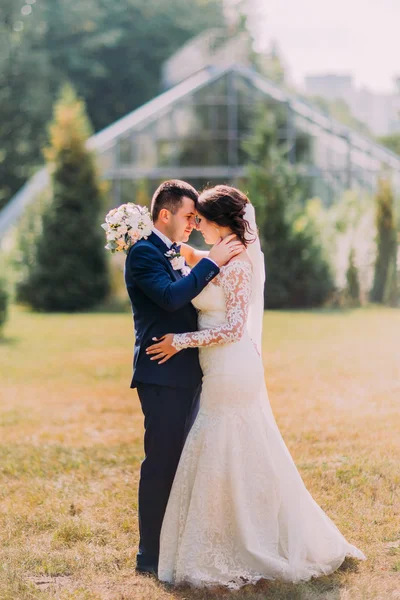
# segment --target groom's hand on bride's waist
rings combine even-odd
[[[223,239],[221,238],[211,249],[209,253],[208,258],[212,260],[220,267],[224,265],[228,262],[235,256],[236,256],[245,250],[245,247],[235,234],[232,234]]]
[[[146,353],[152,361],[156,360],[159,361],[158,364],[162,364],[169,360],[173,356],[179,352],[172,344],[173,342],[174,334],[167,334],[159,338],[152,338],[156,343],[150,346],[146,349]]]

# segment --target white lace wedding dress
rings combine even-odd
[[[159,580],[172,583],[186,582],[196,586],[225,585],[234,589],[262,578],[295,582],[330,573],[340,566],[346,556],[364,559],[362,552],[347,542],[338,529],[309,494],[282,439],[272,414],[265,386],[262,361],[246,329],[246,322],[252,287],[252,265],[245,261],[237,260],[222,268],[220,275],[192,302],[199,310],[199,332],[174,335],[174,345],[178,348],[199,347],[201,365],[204,375],[199,412],[185,444],[168,503],[162,528],[159,567]]]

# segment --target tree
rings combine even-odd
[[[117,0],[110,2],[103,0],[42,0],[42,18],[47,25],[43,35],[43,48],[50,61],[54,93],[62,81],[71,81],[80,96],[85,99],[89,115],[95,130],[103,128],[160,93],[161,70],[164,62],[187,41],[205,29],[224,25],[222,0],[171,0],[167,3],[156,0]]]
[[[400,288],[399,273],[397,267],[397,262],[396,257],[394,254],[391,259],[388,267],[388,271],[383,298],[383,301],[387,306],[398,307],[400,302]]]
[[[7,289],[6,281],[0,276],[0,336],[1,334],[8,315],[8,305],[9,297]]]
[[[349,261],[348,268],[346,274],[347,287],[346,288],[346,295],[351,304],[358,305],[360,304],[360,286],[357,266],[355,264],[355,255],[354,248],[351,248],[349,255]]]
[[[37,5],[29,6],[21,0],[2,0],[0,8],[0,209],[32,174],[34,169],[41,163],[40,147],[45,143],[46,134],[44,125],[49,120],[52,102],[46,78],[48,62],[45,54],[38,44],[40,37],[40,25],[37,21]],[[25,9],[32,10],[31,14],[22,15],[20,10]]]
[[[385,146],[393,152],[400,156],[400,133],[393,133],[393,134],[385,136],[379,137],[378,140],[381,144]]]
[[[89,116],[96,132],[154,97],[160,90],[161,71],[163,62],[190,38],[207,28],[224,24],[222,0],[171,0],[166,3],[155,0],[117,0],[110,2],[102,0],[42,0],[35,2],[20,0],[0,0],[0,210],[42,163],[41,150],[46,140],[46,125],[51,118],[52,109],[62,83],[70,81],[86,103]]]
[[[387,179],[381,178],[378,183],[378,187],[375,199],[376,205],[377,253],[375,267],[373,287],[371,291],[371,301],[381,303],[384,301],[385,288],[387,284],[390,265],[396,262],[397,248],[397,241],[396,224],[394,210],[394,198],[390,182]]]
[[[281,86],[285,85],[286,71],[281,55],[279,46],[277,42],[273,40],[268,51],[262,52],[254,53],[254,63],[261,74]]]
[[[52,173],[51,201],[45,205],[41,220],[40,233],[36,239],[36,246],[31,255],[31,265],[27,271],[25,280],[21,282],[24,298],[34,309],[48,311],[73,311],[89,309],[103,301],[109,290],[108,272],[102,231],[100,227],[103,205],[101,188],[96,171],[94,157],[86,148],[86,141],[90,133],[90,128],[83,102],[78,100],[72,86],[64,86],[54,111],[54,120],[50,129],[51,144],[45,153]]]
[[[17,228],[16,235],[16,249],[12,256],[12,263],[16,276],[15,287],[16,301],[29,304],[31,299],[35,294],[35,282],[32,275],[36,267],[38,244],[38,240],[42,232],[43,224],[43,215],[45,211],[49,209],[51,199],[50,194],[50,190],[46,190],[43,194],[39,195],[32,203],[27,206]]]
[[[247,181],[249,196],[256,208],[261,241],[265,255],[267,276],[265,294],[266,306],[272,308],[282,308],[316,306],[322,304],[334,287],[329,264],[325,258],[318,231],[313,220],[305,215],[302,203],[304,196],[304,187],[294,167],[288,162],[285,148],[276,144],[277,135],[275,117],[268,111],[258,119],[254,126],[253,137],[244,145],[249,157],[249,164],[247,168]]]

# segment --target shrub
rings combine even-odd
[[[355,255],[354,248],[351,248],[349,255],[349,261],[348,268],[346,274],[346,279],[347,283],[346,290],[346,296],[349,303],[356,306],[360,304],[360,285],[359,280],[358,269],[355,263]]]
[[[303,203],[305,193],[303,184],[295,169],[287,159],[285,149],[277,145],[276,123],[272,114],[267,112],[255,125],[253,137],[244,145],[249,157],[247,172],[248,190],[250,198],[256,209],[261,242],[264,250],[266,265],[266,278],[265,299],[266,307],[277,308],[311,307],[321,305],[327,298],[334,288],[330,266],[326,259],[316,223],[305,214]]]
[[[8,315],[8,308],[9,296],[6,282],[4,278],[0,277],[0,336],[7,319]]]
[[[383,299],[384,304],[394,307],[398,307],[400,303],[400,288],[399,273],[397,269],[397,265],[396,256],[393,256],[389,264]]]
[[[36,310],[53,311],[73,311],[89,309],[102,302],[110,290],[107,261],[104,245],[103,233],[100,227],[101,218],[104,208],[101,185],[96,171],[94,156],[85,148],[90,128],[83,103],[78,100],[71,86],[65,86],[55,107],[54,120],[50,129],[51,145],[46,154],[52,174],[51,199],[45,206],[42,214],[33,218],[32,229],[34,248],[25,247],[25,273],[19,285],[19,297],[27,302]]]
[[[371,292],[371,301],[381,303],[384,301],[385,292],[389,285],[393,287],[393,284],[387,284],[391,269],[392,271],[392,281],[396,276],[397,235],[396,230],[396,223],[394,211],[394,199],[392,189],[389,181],[385,179],[380,179],[378,183],[378,188],[376,196],[377,255],[376,257],[373,286]],[[386,292],[387,297],[392,293]]]

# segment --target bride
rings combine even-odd
[[[307,491],[277,427],[268,399],[261,356],[264,275],[264,263],[256,226],[254,209],[244,194],[232,187],[218,186],[201,193],[198,203],[198,226],[208,244],[235,232],[247,249],[223,267],[219,275],[192,302],[199,311],[198,332],[167,335],[147,350],[152,359],[164,362],[186,348],[199,347],[203,381],[199,412],[186,441],[170,495],[162,527],[158,573],[160,580],[176,584],[184,582],[197,586],[224,585],[234,589],[263,578],[297,582],[330,573],[339,567],[347,555],[365,560],[363,553],[348,542]],[[204,254],[186,246],[181,250],[192,267]]]

